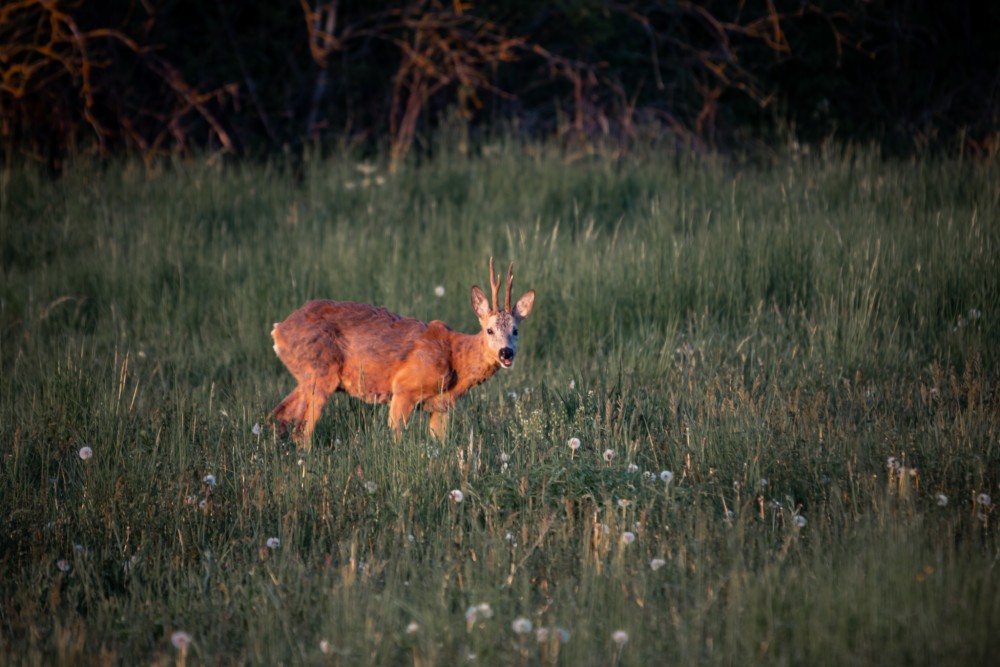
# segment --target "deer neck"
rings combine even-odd
[[[453,397],[458,398],[470,389],[490,378],[500,366],[495,356],[489,351],[484,334],[456,334],[452,342],[452,359],[456,377],[456,381],[452,390]]]

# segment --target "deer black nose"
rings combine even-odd
[[[499,350],[499,357],[502,362],[509,362],[513,360],[514,354],[514,350],[508,347],[504,347]]]

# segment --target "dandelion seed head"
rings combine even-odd
[[[897,458],[893,456],[889,456],[887,459],[886,467],[891,470],[896,471],[900,470],[901,464]]]
[[[92,448],[88,446],[84,446],[79,450],[78,454],[81,460],[89,460],[93,456],[93,452]]]
[[[938,493],[936,496],[936,502],[938,506],[943,507],[947,506],[948,502],[948,497],[943,493]]]
[[[468,608],[465,615],[467,623],[467,627],[470,628],[477,622],[481,620],[487,620],[493,616],[493,611],[489,603],[483,602]]]
[[[374,493],[377,489],[377,484],[373,481],[370,480],[365,482],[365,489],[369,494]]]
[[[621,541],[626,545],[632,544],[635,540],[635,534],[630,531],[624,531],[621,537]]]
[[[319,643],[319,650],[325,655],[329,655],[332,649],[330,644],[327,639],[322,639]]]
[[[449,493],[451,500],[457,504],[462,502],[464,499],[464,495],[462,491],[458,489],[454,489]]]
[[[632,473],[638,472],[639,468],[636,464],[632,463],[629,463],[627,467],[627,472],[630,474],[634,474]]]
[[[278,549],[281,545],[280,538],[276,537],[271,537],[266,540],[266,545],[268,549]]]
[[[612,639],[614,643],[620,647],[624,646],[628,641],[629,637],[627,632],[623,630],[616,630],[612,635]]]
[[[568,438],[567,444],[571,450],[576,451],[581,446],[581,442],[579,438],[575,437]]]
[[[412,620],[406,627],[406,633],[409,635],[413,635],[417,633],[420,628],[419,624]]]
[[[660,474],[660,479],[664,482],[668,484],[672,482],[674,475],[672,471],[667,470],[663,470]]]
[[[617,505],[619,509],[626,509],[629,503],[630,502],[626,499],[622,498],[617,500]]]
[[[793,519],[793,524],[795,527],[800,529],[806,527],[807,521],[805,517],[801,515],[795,515]]]
[[[519,635],[524,635],[530,633],[533,628],[532,622],[528,619],[524,617],[517,617],[512,623],[512,630]]]
[[[216,479],[213,474],[209,473],[204,476],[202,481],[210,487],[214,487],[216,484]]]
[[[61,559],[57,561],[56,565],[59,570],[63,572],[69,572],[71,568],[71,565],[69,561],[64,559]]]
[[[191,635],[184,631],[174,631],[171,636],[171,644],[178,650],[184,652],[188,649],[192,641]]]
[[[667,562],[661,558],[652,558],[649,563],[651,570],[655,571],[665,566]]]
[[[977,503],[984,507],[989,507],[992,503],[990,495],[984,493],[980,493],[977,497]]]
[[[548,628],[543,627],[539,627],[536,631],[536,639],[539,644],[544,644],[548,642],[550,636],[550,632]]]
[[[252,428],[251,431],[253,435],[257,436],[261,435],[262,431],[262,427],[259,423],[255,423]]]
[[[611,462],[615,456],[615,452],[611,449],[606,449],[603,454],[603,458],[605,462]]]

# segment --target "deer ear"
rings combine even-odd
[[[534,302],[535,294],[534,290],[530,290],[519,299],[515,305],[512,313],[514,317],[520,320],[526,318],[530,313]]]
[[[478,286],[473,286],[471,292],[471,298],[472,306],[479,319],[483,320],[487,318],[492,310],[486,296]]]

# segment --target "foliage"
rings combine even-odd
[[[444,149],[420,168],[385,176],[388,153],[356,168],[349,158],[307,159],[301,180],[274,163],[227,165],[212,160],[99,164],[76,157],[56,184],[27,165],[4,171],[0,187],[0,447],[5,477],[0,489],[1,648],[5,664],[178,663],[328,664],[576,664],[984,664],[999,648],[990,621],[998,610],[996,504],[1000,490],[998,197],[998,165],[961,160],[885,162],[872,149],[787,154],[772,166],[743,166],[634,154],[622,160],[576,160],[551,146],[504,140],[475,160]],[[447,442],[429,442],[423,417],[394,445],[384,408],[336,398],[319,426],[317,447],[304,453],[277,439],[264,418],[293,382],[270,351],[269,326],[310,297],[352,298],[471,330],[468,289],[483,280],[489,255],[515,260],[518,285],[539,291],[535,309],[522,328],[518,366],[474,391],[457,406]]]
[[[359,146],[378,151],[387,143],[395,170],[416,142],[425,158],[435,128],[454,130],[467,148],[513,128],[532,138],[556,138],[580,150],[604,141],[621,153],[652,142],[685,146],[701,153],[717,147],[738,148],[791,126],[805,140],[875,138],[910,149],[938,145],[987,157],[996,151],[1000,48],[980,26],[996,24],[1000,10],[990,3],[860,3],[853,0],[747,3],[738,0],[678,1],[468,2],[432,0],[362,2],[324,0],[275,3],[193,2],[186,0],[15,0],[0,8],[0,126],[8,158],[25,153],[59,171],[66,155],[81,149],[105,154],[125,150],[150,161],[166,153],[200,149],[244,156],[290,151],[299,156],[310,143],[331,151]]]

